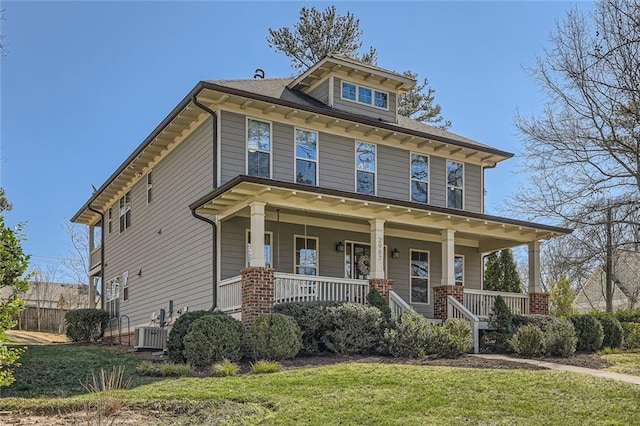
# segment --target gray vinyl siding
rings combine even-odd
[[[442,158],[443,157],[430,156],[429,163],[430,168],[429,173],[429,183],[430,199],[429,203],[435,206],[446,207],[446,159]]]
[[[465,163],[464,168],[465,166],[464,199],[464,206],[465,210],[477,213],[482,213],[482,202],[483,192],[481,176],[482,172],[481,166],[472,164]]]
[[[308,92],[308,96],[309,95],[323,103],[329,105],[329,79],[327,79],[321,83],[312,90]]]
[[[351,113],[376,119],[381,119],[388,122],[396,123],[396,111],[397,107],[396,98],[396,93],[390,92],[385,89],[380,89],[378,90],[388,92],[388,105],[389,109],[385,110],[353,101],[343,100],[341,96],[341,84],[342,80],[339,78],[335,78],[334,85],[334,100],[333,107],[336,109]],[[363,85],[373,89],[377,89],[376,87],[368,86],[364,83]]]
[[[464,255],[464,272],[463,270],[464,285],[466,289],[482,290],[482,275],[483,271],[482,266],[482,257],[478,250],[470,247],[466,247],[456,246],[455,251],[455,255]]]
[[[330,188],[340,190],[355,192],[355,142],[353,138],[347,138],[325,133],[320,133],[319,138],[319,182],[322,187]]]
[[[246,158],[246,117],[243,115],[225,111],[221,111],[220,148],[220,161],[219,165],[221,178],[220,186],[237,176],[242,174],[246,174],[246,168],[245,164]]]
[[[147,205],[146,190],[146,178],[142,177],[131,189],[131,226],[123,232],[119,232],[118,201],[112,206],[113,212],[112,232],[104,238],[105,260],[105,282],[128,271],[129,300],[124,302],[122,286],[120,290],[120,314],[129,316],[131,327],[149,323],[151,313],[158,313],[161,308],[168,309],[168,301],[173,299],[175,310],[187,306],[190,310],[211,308],[212,299],[212,231],[211,226],[194,218],[187,205],[212,190],[212,123],[208,119],[165,158],[153,168],[153,202]]]
[[[377,186],[377,195],[383,197],[405,200],[410,200],[410,172],[410,158],[409,151],[402,149],[378,144],[377,147]]]
[[[294,181],[294,128],[293,126],[276,122],[272,122],[272,144],[273,166],[272,170],[274,179],[287,181],[291,182]]]

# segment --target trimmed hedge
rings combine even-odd
[[[621,323],[640,323],[640,308],[633,309],[627,309],[617,310],[613,312],[613,316]]]
[[[621,324],[624,334],[624,338],[627,348],[631,349],[635,349],[640,348],[640,323],[626,322]]]
[[[539,315],[514,315],[513,320],[514,327],[518,329],[524,326],[531,325],[538,327],[543,332],[545,349],[544,353],[547,355],[567,357],[573,354],[576,350],[577,340],[575,329],[572,322],[568,319],[546,315]]]
[[[531,324],[520,326],[514,335],[509,341],[509,343],[516,354],[527,356],[537,356],[545,353],[545,343],[544,334],[538,326]]]
[[[441,328],[445,330],[446,337],[447,338],[440,342],[438,346],[434,348],[437,355],[445,357],[456,357],[468,352],[471,350],[473,343],[471,328],[467,321],[460,319],[450,318],[445,321]]]
[[[247,333],[247,343],[253,355],[254,360],[281,360],[295,357],[302,347],[300,328],[292,317],[276,313],[259,315],[252,324]]]
[[[101,309],[79,309],[70,311],[65,314],[65,319],[67,326],[66,335],[72,342],[85,342],[87,343],[94,342],[102,336],[107,326],[109,319],[109,313]]]
[[[291,302],[289,303],[278,304],[274,306],[274,312],[292,317],[296,322],[301,330],[302,338],[302,352],[309,355],[316,354],[327,351],[326,346],[322,340],[322,338],[329,329],[330,325],[329,316],[329,308],[340,306],[339,302]]]
[[[434,333],[432,324],[421,314],[414,312],[404,312],[396,322],[392,328],[388,328],[384,332],[383,345],[384,351],[395,357],[412,358],[418,358],[425,357],[430,351],[430,346],[434,338]]]
[[[346,303],[339,306],[327,308],[327,319],[328,329],[321,338],[323,342],[329,351],[342,355],[361,354],[375,352],[382,338],[384,321],[380,310],[374,307],[353,303]]]
[[[197,311],[189,311],[179,316],[173,325],[169,333],[167,343],[167,350],[169,358],[172,362],[179,363],[186,363],[186,357],[184,354],[184,344],[183,340],[187,333],[190,325],[196,320],[204,316],[217,314],[220,315],[225,315],[224,313],[201,310]]]
[[[233,361],[237,361],[241,359],[241,343],[243,331],[242,324],[238,320],[226,315],[205,315],[196,320],[189,326],[188,331],[184,339],[184,353],[188,361],[191,365],[199,367],[208,366],[216,362],[226,359]]]
[[[577,350],[584,351],[595,351],[601,348],[604,336],[603,328],[599,321],[595,317],[588,315],[576,315],[567,317],[573,323],[575,330],[577,339]]]
[[[604,314],[596,314],[598,315],[593,315],[600,323],[603,329],[603,338],[602,347],[616,348],[620,348],[622,346],[623,336],[623,330],[620,322],[615,318],[611,316]]]

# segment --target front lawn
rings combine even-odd
[[[613,366],[607,368],[606,370],[625,374],[640,376],[640,350],[629,350],[625,351],[622,351],[618,353],[600,354],[600,357],[614,364]]]
[[[528,425],[551,424],[574,425],[604,424],[613,425],[640,424],[640,387],[581,375],[545,370],[455,368],[434,366],[350,362],[341,364],[285,371],[266,375],[250,375],[222,378],[198,378],[162,379],[147,383],[132,375],[137,385],[119,394],[128,416],[155,409],[177,412],[180,419],[189,418],[195,424],[280,424],[287,425],[310,424],[433,424]],[[40,387],[27,395],[39,398],[5,398],[0,401],[0,411],[16,410],[55,413],[71,409],[82,409],[87,401],[94,401],[95,395],[85,394],[64,398],[54,398],[45,378]],[[129,355],[115,355],[111,350],[68,346],[43,346],[39,351],[57,353],[63,363],[77,364],[82,371],[76,374],[64,369],[66,375],[85,376],[90,372],[78,364],[96,351],[107,352],[106,359],[133,367],[137,361]],[[55,363],[56,357],[40,357],[39,362]],[[69,389],[72,379],[56,386]],[[158,424],[158,417],[149,416],[150,424]],[[24,367],[28,367],[33,359],[24,357]],[[3,394],[17,395],[9,388]],[[162,424],[173,424],[171,420],[163,419]],[[29,377],[38,377],[37,369]],[[51,366],[40,365],[48,372]],[[208,416],[202,417],[203,410],[208,412]]]

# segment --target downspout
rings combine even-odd
[[[217,307],[217,275],[218,271],[217,258],[217,226],[216,222],[206,217],[202,216],[197,213],[195,207],[190,211],[195,218],[210,224],[212,227],[212,297],[213,300],[211,310],[214,311]],[[218,161],[217,154],[218,150],[217,129],[217,113],[197,100],[197,94],[194,94],[191,99],[193,104],[211,115],[212,119],[212,151],[213,149],[212,185],[214,189],[218,187]]]
[[[101,216],[101,251],[100,249],[101,257],[101,298],[100,296],[101,304],[101,309],[105,310],[104,290],[105,268],[105,236],[104,229],[105,225],[104,218],[104,213],[99,211],[95,209],[90,205],[86,206],[89,210],[98,214]],[[93,285],[90,281],[89,285]],[[92,305],[94,302],[92,300]],[[90,259],[90,252],[89,257]]]

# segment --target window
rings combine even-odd
[[[295,270],[296,274],[311,275],[318,275],[318,237],[309,237],[299,236],[295,235]]]
[[[447,207],[451,208],[462,209],[463,207],[463,200],[464,178],[463,163],[447,160]]]
[[[147,175],[147,204],[151,203],[153,199],[153,195],[152,192],[153,184],[152,171],[149,171]]]
[[[376,145],[362,142],[356,142],[356,193],[375,195],[376,154]]]
[[[123,296],[123,300],[126,301],[129,299],[128,282],[128,271],[122,274],[122,282]]]
[[[253,119],[248,119],[247,122],[247,174],[251,176],[270,178],[271,160],[271,123],[260,121]]]
[[[130,192],[127,192],[124,196],[120,198],[119,207],[120,207],[119,211],[119,215],[120,233],[130,227],[131,205]]]
[[[119,317],[119,276],[110,280],[105,283],[105,308],[108,313],[109,311],[110,318],[115,318]]]
[[[269,269],[272,265],[272,243],[273,235],[271,231],[265,232],[264,239],[264,247],[265,267]],[[252,249],[251,246],[251,232],[247,229],[247,253],[246,264],[247,268],[250,265]]]
[[[109,235],[112,231],[112,209],[113,208],[109,207],[108,212],[108,233]]]
[[[411,201],[415,202],[428,203],[428,192],[429,170],[428,157],[420,154],[411,153]]]
[[[383,109],[388,110],[388,93],[372,89],[368,87],[357,85],[356,84],[343,81],[341,95],[342,99],[346,100],[374,106]]]
[[[455,255],[454,260],[454,267],[455,285],[460,286],[464,286],[464,256],[460,255]]]
[[[411,303],[429,303],[429,254],[427,251],[411,250],[410,276],[411,292]]]
[[[317,163],[318,159],[317,152],[318,133],[316,132],[300,129],[295,129],[295,156],[296,154],[295,170],[296,182],[311,185],[317,185]]]

